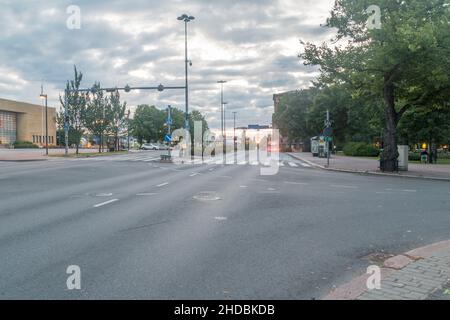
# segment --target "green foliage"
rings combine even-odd
[[[383,157],[389,164],[389,170],[393,170],[397,155],[397,126],[405,112],[414,108],[429,108],[434,104],[442,105],[450,99],[450,34],[448,25],[450,13],[445,0],[415,0],[403,1],[381,0],[337,0],[326,25],[337,30],[336,38],[332,46],[328,44],[316,45],[312,43],[304,43],[305,51],[300,56],[306,65],[319,65],[321,70],[319,81],[322,85],[338,84],[347,86],[352,97],[359,97],[367,101],[382,102],[381,106],[385,117],[384,147]],[[365,11],[371,4],[381,7],[381,29],[371,29],[366,26],[370,14]]]
[[[141,105],[137,107],[134,118],[131,122],[131,127],[132,133],[138,140],[141,145],[144,141],[151,142],[161,142],[168,131],[166,123],[167,119],[167,110],[160,110],[154,106],[145,105]],[[172,108],[171,114],[173,122],[172,127],[172,131],[184,127],[185,120],[185,116],[184,112],[176,108]],[[203,115],[198,111],[193,111],[189,114],[190,132],[191,136],[194,137],[194,121],[203,121],[203,129],[204,133],[208,129],[208,125]]]
[[[372,157],[376,157],[380,155],[380,150],[372,145],[367,143],[359,142],[349,142],[344,146],[343,150],[345,155],[350,156],[355,156]]]
[[[17,141],[13,143],[15,149],[37,149],[40,147],[31,142],[25,141]]]
[[[87,94],[78,91],[80,87],[83,78],[83,74],[77,70],[76,66],[74,66],[74,80],[68,81],[66,87],[68,93],[66,98],[60,96],[61,110],[57,115],[56,121],[59,128],[63,130],[65,117],[67,116],[67,121],[69,128],[69,137],[70,141],[69,145],[75,144],[77,147],[77,154],[78,152],[78,148],[85,129],[85,123],[87,108],[86,109]],[[64,136],[62,140],[64,144]],[[66,100],[67,98],[67,107],[66,104]],[[67,109],[67,115],[66,112],[66,107]]]

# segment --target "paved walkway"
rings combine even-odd
[[[323,299],[328,300],[450,300],[450,241],[445,241],[428,246],[416,249],[395,257],[386,260],[381,267],[381,288],[369,290],[366,283],[370,275],[366,274],[356,278],[350,282],[334,290]]]
[[[45,154],[45,149],[0,149],[0,161],[41,161],[49,159]],[[64,154],[65,150],[63,149],[49,149],[49,154],[51,155]],[[98,151],[97,149],[80,149],[80,152],[85,152],[94,153]],[[75,149],[69,149],[69,153],[75,153]]]
[[[374,159],[366,158],[350,157],[333,155],[330,161],[330,170],[344,171],[361,173],[382,174],[379,168],[379,161]],[[396,173],[390,175],[410,177],[441,179],[450,179],[450,165],[437,165],[415,164],[409,164],[409,171]],[[327,163],[327,159],[313,157],[311,153],[290,153],[290,155],[309,164],[325,169]]]

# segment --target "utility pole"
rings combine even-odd
[[[330,142],[332,134],[331,124],[330,117],[330,113],[328,109],[326,114],[325,129],[325,134],[327,153],[327,165],[328,169],[330,165]]]
[[[69,90],[67,89],[65,89],[64,97],[65,101],[64,120],[64,124],[65,144],[65,155],[67,158],[68,154],[69,134],[68,107],[68,96]]]
[[[43,87],[41,84],[41,92],[40,97],[41,99],[45,99],[45,138],[46,152],[47,157],[49,153],[48,148],[48,95],[43,93]]]
[[[128,110],[127,117],[127,146],[128,151],[130,151],[130,114],[131,110]]]
[[[228,81],[221,80],[217,82],[217,83],[221,84],[221,109],[220,107],[221,113],[221,129],[223,144],[223,163],[226,164],[226,155],[225,157],[226,151],[226,139],[225,132],[224,111],[224,102],[223,85]]]
[[[189,115],[188,117],[189,108],[188,103],[189,101],[188,96],[189,98],[188,77],[188,64],[191,63],[188,59],[188,35],[187,26],[189,21],[195,20],[195,17],[187,15],[188,14],[184,14],[176,19],[180,21],[184,21],[185,25],[185,105],[185,129],[189,131]]]
[[[237,144],[236,127],[236,116],[237,112],[233,112],[233,135],[234,157],[234,163],[237,164]]]
[[[171,114],[171,107],[169,104],[168,109],[168,122],[167,120],[168,128],[168,135],[170,138],[171,134],[172,117]],[[169,141],[168,154],[170,160],[171,157],[171,146]]]

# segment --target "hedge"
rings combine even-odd
[[[361,142],[349,142],[344,146],[343,151],[346,156],[359,156],[372,157],[376,157],[380,155],[380,150],[372,145],[367,143]]]
[[[17,141],[13,143],[15,149],[38,149],[39,147],[31,142],[25,141]]]

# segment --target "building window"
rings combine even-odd
[[[15,142],[16,140],[16,113],[3,111],[0,111],[0,140],[2,144],[11,144]]]

